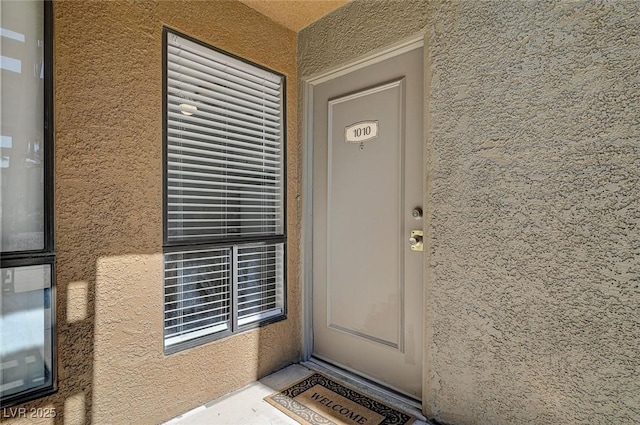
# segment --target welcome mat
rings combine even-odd
[[[283,390],[266,397],[265,400],[293,419],[304,425],[408,425],[414,422],[415,417],[395,409],[379,401],[362,394],[354,389],[345,386],[319,373],[313,374]]]

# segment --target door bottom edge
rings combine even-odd
[[[316,354],[312,354],[309,360],[301,362],[301,365],[313,370],[333,375],[357,386],[363,387],[369,390],[373,395],[391,402],[400,408],[409,412],[421,420],[426,420],[422,412],[422,401],[419,399],[389,386],[375,379],[361,374],[343,365],[337,364]]]

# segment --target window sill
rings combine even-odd
[[[0,405],[3,408],[7,408],[13,406],[18,405],[55,394],[58,390],[57,387],[50,388],[43,388],[45,389],[35,390],[30,392],[26,392],[21,394],[16,394],[1,400]]]
[[[164,352],[165,356],[171,355],[215,341],[217,341],[232,337],[254,329],[264,327],[287,319],[286,313],[283,313],[258,322],[255,322],[239,327],[235,333],[227,330],[186,341],[174,344],[169,347],[165,347]]]

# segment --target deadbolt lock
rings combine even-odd
[[[412,212],[412,217],[416,219],[417,220],[421,219],[423,216],[423,212],[421,208],[419,207],[415,208],[414,208]]]
[[[409,239],[409,243],[412,251],[423,251],[423,231],[421,230],[412,230],[411,232],[411,236]]]

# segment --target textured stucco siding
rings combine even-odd
[[[426,133],[425,148],[427,235],[425,298],[426,335],[425,413],[450,424],[640,424],[640,73],[640,3],[628,1],[596,2],[472,2],[386,2],[375,5],[357,0],[300,32],[298,70],[304,78],[416,33],[420,23],[403,17],[410,8],[426,28]],[[389,39],[373,28],[382,23],[393,34]],[[345,37],[331,32],[359,28]]]
[[[306,77],[336,67],[375,50],[416,34],[423,30],[426,23],[427,12],[426,3],[421,1],[375,0],[355,0],[345,5],[298,32],[298,56],[299,76]]]
[[[75,424],[157,424],[247,384],[300,358],[301,340],[299,266],[299,151],[297,137],[296,35],[239,2],[164,1],[122,2],[110,1],[83,2],[55,1],[55,212],[59,393],[18,407],[55,407],[56,419],[5,420],[10,423]],[[288,253],[288,320],[167,356],[163,352],[162,168],[162,29],[164,25],[287,75]]]
[[[640,422],[640,6],[637,2],[584,3],[532,2],[466,2],[433,4],[429,12],[430,108],[432,251],[432,285],[427,308],[431,310],[430,370],[433,374],[428,391],[430,410],[449,423],[521,424],[631,424]]]

